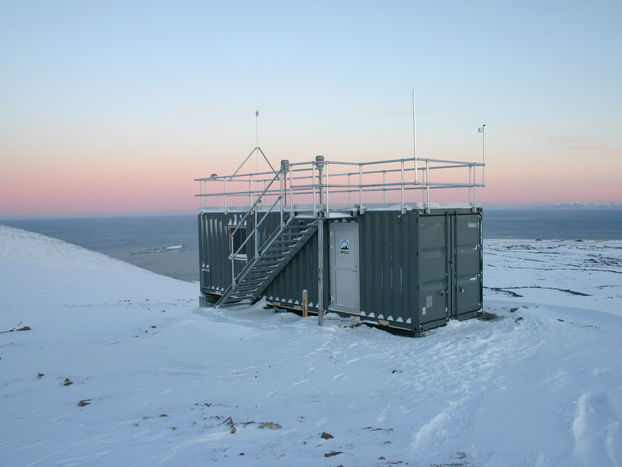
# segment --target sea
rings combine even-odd
[[[57,238],[122,260],[151,271],[185,281],[198,281],[198,231],[196,215],[164,215],[158,216],[36,219],[0,220],[0,224],[11,226]],[[599,209],[595,208],[533,209],[485,209],[483,219],[483,234],[485,239],[599,240],[622,240],[622,209],[615,208]]]

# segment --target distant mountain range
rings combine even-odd
[[[569,202],[565,203],[519,204],[494,204],[482,203],[485,208],[496,209],[578,209],[622,209],[622,202],[614,201],[597,201],[593,202]]]

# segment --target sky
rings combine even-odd
[[[417,153],[422,157],[480,161],[483,143],[477,127],[486,123],[487,187],[478,191],[478,200],[487,205],[622,201],[622,27],[622,2],[480,2],[470,1],[304,2],[2,1],[0,13],[0,218],[117,215],[195,212],[199,187],[193,179],[215,173],[230,174],[255,145],[255,109],[260,109],[259,144],[271,160],[310,161],[319,153],[331,160],[363,161],[412,156],[411,89],[417,93]]]

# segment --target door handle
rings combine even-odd
[[[465,289],[461,286],[458,288],[459,292],[464,293],[465,291]]]
[[[442,296],[443,296],[447,295],[447,291],[443,290],[442,290],[437,293]]]

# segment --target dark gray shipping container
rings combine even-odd
[[[450,318],[463,319],[474,317],[482,307],[482,211],[480,207],[423,209],[417,206],[397,207],[386,204],[360,211],[355,209],[326,218],[323,223],[324,233],[323,302],[326,310],[358,317],[362,321],[417,333],[445,324]],[[265,297],[274,306],[296,310],[302,310],[302,291],[307,290],[310,311],[318,312],[318,227],[313,222],[315,213],[303,210],[292,211],[294,223],[298,221],[300,234],[291,254],[267,282],[257,298]],[[231,286],[231,234],[242,230],[250,232],[255,230],[254,216],[243,217],[247,211],[204,209],[199,214],[200,289],[203,305],[216,300]],[[253,236],[246,241],[244,259],[253,257],[257,235],[261,244],[280,224],[279,213],[268,212]],[[245,261],[233,262],[236,274],[242,270]]]
[[[292,163],[282,159],[280,169],[275,170],[257,146],[232,175],[199,178],[201,203],[199,218],[199,235],[201,304],[215,303],[215,307],[246,300],[254,301],[264,298],[274,307],[317,312],[320,324],[326,311],[358,317],[361,321],[417,333],[442,325],[452,318],[463,319],[475,316],[482,306],[482,211],[477,202],[477,188],[485,186],[485,163],[415,158],[362,162],[328,161],[317,155],[314,161]],[[430,202],[431,191],[450,190],[468,195],[468,203],[434,204]],[[268,172],[243,173],[241,169],[253,155],[263,157],[270,167]],[[214,200],[219,207],[208,207]]]

